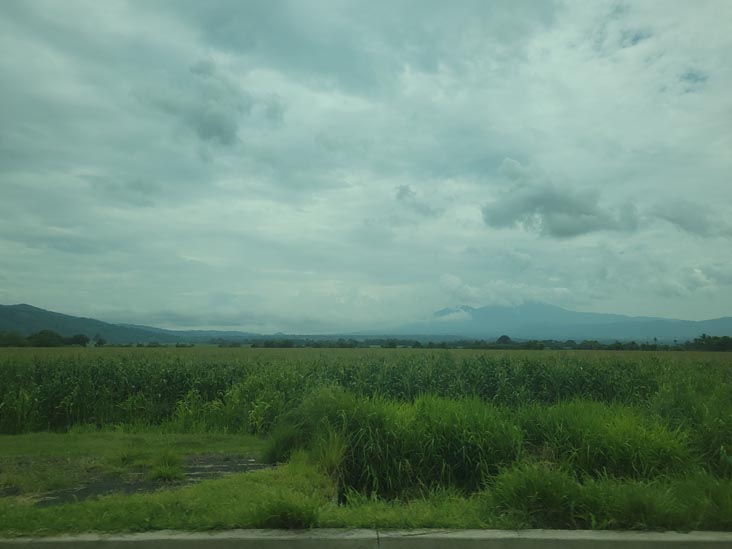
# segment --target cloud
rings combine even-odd
[[[732,285],[732,261],[728,261],[726,262],[720,262],[707,265],[703,268],[703,273],[716,284],[729,286]]]
[[[101,175],[86,174],[79,177],[90,182],[91,187],[94,191],[107,196],[119,203],[128,204],[132,206],[145,207],[150,207],[154,205],[153,197],[160,192],[160,185],[150,179],[139,177],[113,177]]]
[[[560,3],[553,1],[537,3],[501,0],[489,5],[477,0],[468,0],[459,7],[449,6],[437,0],[404,0],[393,6],[366,1],[348,2],[315,2],[307,4],[292,0],[276,3],[258,0],[243,3],[233,0],[205,3],[194,0],[161,2],[162,8],[198,28],[207,44],[228,54],[267,65],[311,86],[334,88],[359,96],[387,94],[398,87],[401,74],[406,66],[430,73],[438,72],[443,66],[471,65],[466,56],[484,48],[486,55],[508,59],[521,58],[526,38],[548,25],[553,19]]]
[[[702,70],[697,68],[690,68],[680,75],[679,80],[683,91],[687,93],[698,92],[701,88],[709,79],[709,75]]]
[[[498,170],[498,172],[513,181],[519,181],[524,182],[529,180],[534,176],[534,172],[530,166],[525,166],[515,159],[509,158],[504,158]]]
[[[460,309],[453,309],[451,310],[443,310],[436,312],[434,316],[434,320],[441,322],[447,322],[445,323],[469,320],[473,317],[468,310]]]
[[[527,301],[546,301],[553,302],[564,300],[571,293],[568,288],[556,285],[537,285],[498,278],[486,282],[470,283],[451,273],[440,276],[440,285],[442,290],[449,298],[452,305],[481,307],[487,305],[512,306],[521,304]]]
[[[630,204],[613,211],[604,208],[599,204],[600,192],[596,189],[581,189],[561,188],[547,182],[536,182],[529,177],[529,170],[513,160],[507,159],[501,165],[500,172],[506,175],[514,182],[513,186],[501,192],[496,200],[484,205],[481,210],[485,225],[494,228],[507,228],[520,227],[525,230],[556,238],[570,238],[598,231],[632,231],[637,228],[638,220],[637,210]]]
[[[621,32],[620,45],[625,48],[632,47],[652,37],[652,33],[646,29],[626,29]]]
[[[191,66],[188,78],[180,78],[178,82],[172,81],[162,85],[146,85],[137,88],[134,93],[142,101],[152,106],[161,112],[174,117],[182,124],[189,127],[201,140],[231,146],[237,141],[239,126],[243,117],[251,112],[255,100],[245,91],[240,89],[233,81],[217,71],[215,64],[209,60],[202,60]]]
[[[439,210],[431,207],[425,202],[419,199],[416,192],[408,185],[400,185],[396,190],[396,197],[397,201],[406,207],[422,216],[429,217],[433,217],[439,215]]]
[[[711,206],[684,200],[673,200],[661,203],[652,209],[651,213],[658,218],[668,222],[687,233],[702,237],[725,236],[732,236],[732,226],[727,222],[726,217],[713,210]]]
[[[117,310],[130,322],[162,310],[155,321],[192,326],[199,316],[208,322],[252,324],[262,317],[272,329],[343,329],[407,321],[465,300],[475,305],[532,298],[590,310],[700,318],[730,314],[732,302],[728,284],[730,253],[719,239],[729,235],[732,136],[729,131],[732,35],[724,24],[732,15],[732,3],[675,4],[672,10],[655,3],[577,2],[401,0],[397,2],[183,0],[31,2],[0,1],[0,111],[0,297],[11,302],[27,302],[89,316]],[[440,278],[447,271],[459,279],[451,285]],[[239,299],[217,299],[218,291]]]

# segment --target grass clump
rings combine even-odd
[[[299,494],[279,494],[257,505],[253,514],[252,520],[255,528],[280,529],[305,529],[314,526],[318,520],[320,502],[315,497]]]
[[[732,482],[699,472],[679,478],[662,478],[651,480],[635,480],[606,477],[594,478],[590,477],[578,478],[571,472],[555,468],[545,463],[523,463],[498,474],[477,497],[481,503],[481,516],[487,521],[504,528],[559,528],[649,530],[730,530],[732,526]]]
[[[716,383],[712,380],[698,378],[687,373],[680,373],[679,378],[665,384],[651,402],[651,409],[671,425],[680,429],[688,430],[690,443],[697,451],[707,469],[717,475],[726,478],[732,477],[732,383],[722,384]]]
[[[499,469],[520,459],[522,452],[523,434],[519,426],[510,419],[506,411],[486,404],[477,399],[451,400],[424,395],[415,402],[413,421],[408,428],[414,434],[412,451],[420,457],[416,464],[420,479],[427,486],[455,487],[470,492],[479,489],[486,477],[494,475]]]
[[[485,506],[486,514],[499,514],[511,526],[526,527],[576,528],[588,527],[585,520],[586,511],[581,496],[581,487],[573,476],[563,471],[547,467],[545,464],[526,463],[506,470],[489,482]]]
[[[182,461],[180,455],[168,450],[156,456],[148,473],[149,479],[167,482],[171,482],[181,480],[185,478],[185,472],[182,467]]]
[[[265,455],[280,460],[287,455],[279,453],[288,448],[303,447],[315,452],[320,463],[326,463],[326,469],[337,476],[345,488],[386,497],[417,493],[437,487],[453,487],[465,491],[474,491],[482,485],[484,478],[496,473],[499,468],[517,460],[522,452],[522,432],[500,410],[475,399],[453,400],[430,396],[419,397],[413,404],[401,403],[379,398],[360,398],[338,389],[328,389],[315,392],[277,426]]]
[[[608,475],[627,478],[652,478],[658,475],[673,474],[691,471],[700,464],[689,443],[688,435],[683,429],[669,429],[662,421],[647,417],[629,407],[584,400],[575,400],[547,407],[534,405],[525,408],[518,414],[528,442],[534,453],[545,459],[560,463],[583,474],[594,475]]]

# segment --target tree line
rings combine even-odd
[[[494,340],[479,339],[443,341],[422,340],[393,338],[370,338],[361,340],[340,338],[331,340],[327,339],[290,338],[276,339],[259,339],[251,341],[248,346],[266,348],[294,348],[299,347],[322,348],[367,348],[371,347],[392,348],[458,349],[497,350],[601,350],[634,351],[680,351],[689,350],[712,351],[732,351],[732,336],[709,336],[704,334],[690,341],[667,343],[660,343],[656,340],[647,342],[626,341],[602,342],[595,340],[583,340],[578,342],[574,340],[514,340],[505,334]],[[222,347],[241,347],[243,343],[223,340],[217,340],[215,343]]]
[[[98,334],[91,338],[84,334],[76,334],[69,337],[65,337],[58,333],[52,330],[43,330],[24,337],[20,332],[0,332],[0,347],[48,347],[79,346],[86,347],[90,342],[99,347],[106,345],[106,340]]]
[[[265,348],[367,348],[375,347],[388,348],[466,349],[491,350],[606,350],[631,351],[732,351],[732,336],[711,336],[703,334],[690,341],[667,343],[652,342],[618,341],[606,343],[595,340],[585,340],[578,342],[574,340],[514,340],[505,334],[494,340],[479,339],[442,341],[390,338],[370,338],[366,339],[342,338],[335,339],[317,338],[268,338],[254,339],[244,342],[239,340],[233,341],[217,338],[208,343],[222,347],[238,347],[247,346]],[[37,347],[88,346],[90,343],[97,347],[105,346],[108,342],[98,333],[92,339],[84,334],[76,334],[67,338],[52,330],[42,330],[28,336],[24,336],[18,332],[0,332],[0,347]],[[138,347],[161,347],[166,345],[154,342],[145,344],[137,343]],[[182,343],[175,343],[175,347],[188,347],[194,344]]]

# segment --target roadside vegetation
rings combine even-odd
[[[17,349],[0,351],[0,479],[0,535],[92,531],[138,531],[165,528],[204,530],[239,527],[310,527],[595,528],[732,530],[732,363],[725,353],[540,352],[403,349],[70,349]],[[192,456],[205,454],[267,462],[277,466],[192,484],[184,481]],[[39,504],[47,493],[110,477],[133,484],[143,477],[155,491],[90,497],[51,506]]]

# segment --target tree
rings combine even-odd
[[[64,340],[67,345],[79,345],[85,347],[90,342],[90,338],[84,334],[77,334],[73,336]]]
[[[0,332],[0,347],[24,347],[28,345],[28,341],[23,335],[18,332]]]
[[[39,347],[59,347],[64,345],[64,338],[59,334],[51,330],[41,330],[41,331],[28,337],[28,342],[30,346]]]
[[[93,340],[96,348],[97,347],[102,347],[108,342],[98,333],[94,336]]]
[[[508,344],[512,343],[512,341],[510,337],[506,335],[501,335],[496,341],[497,344]]]

